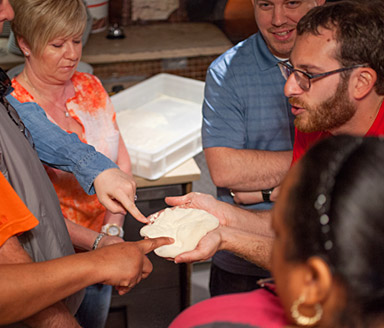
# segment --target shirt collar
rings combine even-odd
[[[275,57],[270,51],[265,41],[260,32],[258,32],[255,38],[255,42],[254,46],[260,50],[254,52],[258,56],[256,61],[258,64],[261,71],[265,71],[274,67],[277,67],[277,64],[280,60]]]

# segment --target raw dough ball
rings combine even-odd
[[[171,237],[176,241],[172,244],[162,246],[154,250],[157,255],[163,257],[168,257],[173,258],[182,253],[195,249],[201,238],[206,235],[209,231],[213,230],[219,226],[219,220],[214,216],[203,210],[188,208],[181,208],[177,207],[172,209],[170,208],[165,209],[152,224],[144,226],[140,231],[141,236],[150,238],[163,237]]]

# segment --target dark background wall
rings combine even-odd
[[[160,21],[152,20],[142,21],[144,20],[132,21],[133,13],[133,0],[109,0],[109,20],[110,24],[117,23],[123,26],[134,25],[139,25],[157,23],[194,22],[211,22],[220,27],[230,40],[235,43],[249,36],[257,31],[257,27],[254,20],[253,12],[253,8],[250,0],[179,0],[179,7],[169,15],[167,19]],[[326,2],[335,2],[340,0],[329,0]]]

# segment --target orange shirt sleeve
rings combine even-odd
[[[39,222],[29,210],[16,193],[6,179],[3,174],[0,174],[0,247],[11,237],[29,230],[35,227]]]

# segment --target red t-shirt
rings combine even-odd
[[[2,174],[0,174],[0,247],[11,237],[31,229],[38,225],[38,221],[22,201]]]
[[[293,149],[293,157],[292,164],[302,157],[311,146],[316,142],[326,137],[332,136],[329,132],[321,132],[305,133],[298,131],[300,130],[295,129],[295,141]],[[374,122],[368,131],[365,136],[384,136],[384,101],[381,106],[378,114]]]
[[[259,327],[272,328],[279,328],[287,326],[288,323],[285,318],[283,309],[277,296],[266,290],[262,289],[255,290],[257,291],[219,296],[211,298],[196,304],[188,308],[177,317],[168,328],[187,328],[217,322],[225,322],[233,324],[240,324]]]

